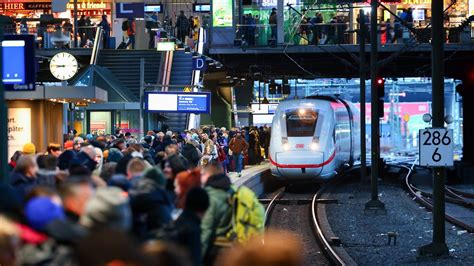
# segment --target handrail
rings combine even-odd
[[[104,31],[102,27],[98,26],[97,29],[95,36],[92,53],[91,56],[90,65],[96,65],[99,51],[102,47],[103,39],[103,35]]]

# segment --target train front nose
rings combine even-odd
[[[277,152],[274,159],[272,159],[272,164],[277,170],[280,176],[285,177],[297,179],[299,178],[306,179],[317,178],[320,174],[325,164],[325,159],[324,152],[310,151],[303,151],[297,152],[291,151],[293,152]]]

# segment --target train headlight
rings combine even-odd
[[[315,151],[319,149],[319,144],[315,142],[312,142],[310,146],[311,150]]]
[[[286,151],[288,151],[290,149],[290,145],[288,143],[284,143],[283,145],[283,149]]]

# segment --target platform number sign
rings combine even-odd
[[[421,129],[419,132],[419,151],[420,165],[427,166],[453,166],[453,130],[444,128],[428,128],[426,129]]]

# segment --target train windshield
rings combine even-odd
[[[316,125],[318,117],[318,114],[316,110],[308,109],[296,109],[292,110],[288,110],[286,113],[286,119],[287,137],[306,137],[314,135]]]

